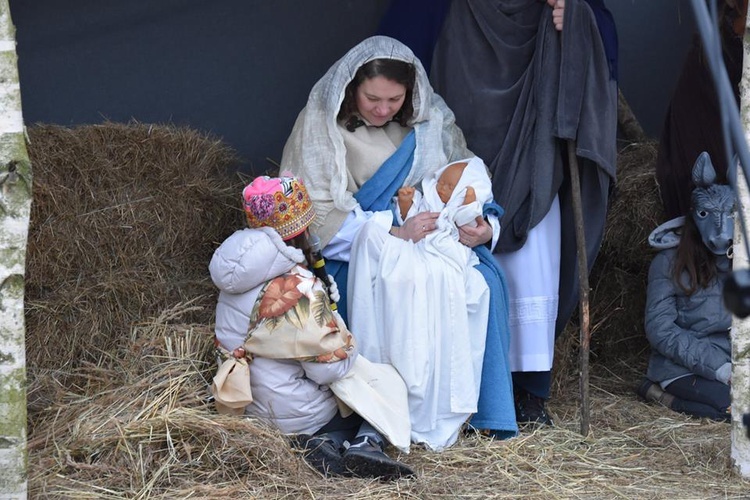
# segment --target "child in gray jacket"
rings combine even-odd
[[[645,320],[646,334],[652,348],[646,379],[637,387],[637,394],[648,400],[658,401],[674,410],[694,416],[729,421],[730,415],[731,346],[729,335],[731,315],[722,302],[723,285],[731,269],[731,261],[735,199],[730,186],[715,184],[715,171],[706,152],[698,158],[693,170],[694,188],[690,214],[664,223],[653,231],[649,238],[650,244],[661,250],[653,260],[649,271]]]

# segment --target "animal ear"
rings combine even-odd
[[[699,156],[694,165],[692,172],[692,179],[695,186],[705,188],[714,184],[716,177],[716,173],[708,153],[704,151]]]

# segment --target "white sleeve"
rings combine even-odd
[[[499,239],[501,228],[499,219],[496,215],[492,214],[487,214],[487,221],[491,226],[493,231],[493,235],[491,240],[491,244],[490,251],[494,252],[495,247]]]
[[[391,201],[391,209],[393,213],[394,220],[399,226],[403,224],[404,220],[401,216],[401,212],[398,203],[398,197],[393,197]],[[409,215],[407,212],[407,218]],[[413,204],[412,207],[413,209]]]
[[[357,234],[364,223],[371,219],[387,231],[390,230],[393,224],[393,214],[390,210],[377,212],[363,211],[358,204],[354,210],[350,212],[339,230],[332,238],[323,250],[323,256],[327,259],[349,262],[350,258],[352,243]]]
[[[359,354],[356,346],[352,346],[347,358],[342,360],[330,363],[304,362],[300,363],[307,377],[320,385],[328,385],[344,377],[350,370]]]

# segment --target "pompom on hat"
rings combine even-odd
[[[243,189],[243,204],[249,228],[270,227],[276,230],[283,240],[288,240],[302,233],[312,222],[315,217],[315,213],[312,202],[302,180],[292,176],[283,174],[279,177],[259,176]]]

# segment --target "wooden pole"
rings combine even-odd
[[[580,369],[579,378],[581,422],[581,434],[585,436],[589,434],[590,422],[589,381],[590,324],[589,297],[589,283],[586,247],[579,170],[576,152],[576,140],[567,140],[568,160],[570,171],[574,218],[576,235],[577,259],[579,282],[579,310],[580,330],[579,363]]]

